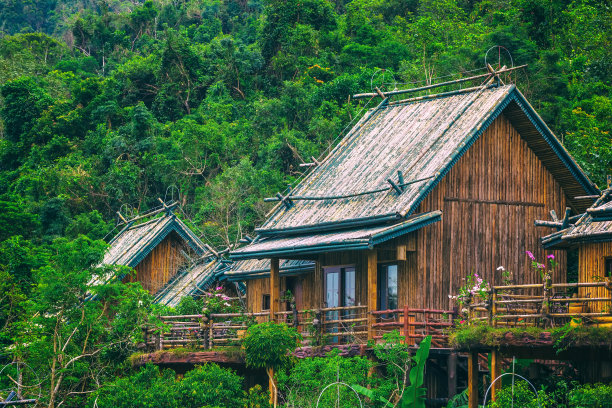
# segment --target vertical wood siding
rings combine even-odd
[[[579,248],[579,282],[592,282],[596,281],[596,277],[605,277],[605,258],[612,257],[612,242],[605,242],[603,243],[597,243],[581,244]],[[599,297],[610,297],[610,291],[604,288],[581,288],[579,291],[580,298],[588,295],[592,298]],[[610,302],[590,302],[589,306],[592,312],[600,312],[604,307],[610,308]]]
[[[135,268],[136,274],[127,278],[123,281],[130,282],[136,281],[141,282],[142,286],[151,293],[155,293],[160,289],[177,273],[179,269],[186,261],[185,257],[181,254],[181,250],[185,250],[183,241],[176,233],[172,232],[157,245]]]
[[[514,273],[514,283],[540,283],[542,278],[533,269],[524,251],[531,250],[539,261],[544,261],[547,254],[553,253],[561,265],[553,276],[553,281],[558,282],[565,279],[565,264],[566,256],[564,251],[545,252],[539,242],[539,238],[549,232],[542,228],[534,226],[534,219],[549,219],[549,211],[553,209],[559,214],[563,214],[566,204],[566,198],[558,183],[547,170],[506,118],[501,114],[456,164],[422,203],[418,212],[443,209],[442,221],[419,230],[417,244],[417,261],[418,279],[409,285],[406,303],[412,306],[446,309],[452,305],[447,295],[455,294],[466,276],[474,271],[496,285],[502,284],[501,273],[495,270],[501,265]]]

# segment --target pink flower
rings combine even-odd
[[[547,259],[553,259],[556,257],[552,254],[551,254],[547,256]]]
[[[464,324],[466,321],[467,320],[462,320],[461,319],[460,324]]]
[[[224,289],[220,286],[218,286],[218,288],[217,286],[215,290],[217,290],[218,291]]]
[[[536,266],[540,269],[544,269],[545,267],[545,265],[543,264],[539,264]]]
[[[531,251],[526,251],[527,256],[533,261],[535,261],[535,257]]]

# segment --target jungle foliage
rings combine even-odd
[[[125,271],[96,268],[106,241],[116,232],[116,211],[129,215],[156,207],[158,198],[179,200],[184,214],[212,245],[221,248],[234,244],[262,221],[269,208],[261,199],[294,184],[303,172],[298,164],[319,156],[335,144],[337,136],[377,101],[354,101],[348,96],[377,86],[401,88],[483,71],[485,50],[497,44],[511,51],[515,64],[530,64],[516,79],[521,90],[594,181],[603,186],[612,166],[611,40],[612,12],[606,0],[299,0],[29,0],[0,2],[0,287],[0,358],[6,363],[20,358],[41,374],[45,405],[83,406],[87,396],[125,373],[126,358],[139,338],[134,329],[154,310],[150,297],[136,285],[120,285],[116,279],[92,292],[86,285],[94,276],[121,276]],[[83,302],[95,295],[100,302]]]

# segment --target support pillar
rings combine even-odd
[[[280,306],[280,286],[279,263],[279,258],[271,258],[270,262],[271,266],[270,273],[270,321],[275,321],[276,314],[279,310]]]
[[[471,408],[478,408],[478,352],[470,352],[468,358],[468,394],[469,398],[468,407]]]
[[[368,302],[367,306],[368,316],[368,340],[374,339],[375,333],[373,326],[375,322],[375,316],[371,313],[377,310],[377,300],[378,296],[377,279],[378,274],[377,259],[377,249],[372,249],[367,251],[367,298]]]
[[[457,353],[452,352],[448,354],[447,361],[448,383],[448,398],[451,398],[457,394]]]
[[[494,349],[491,353],[491,381],[493,381],[501,375],[501,358],[499,351]],[[496,401],[497,396],[500,390],[502,385],[501,380],[499,380],[493,384],[491,391],[491,401]]]

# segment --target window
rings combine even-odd
[[[612,275],[612,257],[609,257],[605,258],[605,277],[611,277]]]
[[[270,295],[268,294],[263,294],[262,297],[262,306],[261,310],[270,310]]]
[[[396,264],[388,264],[386,265],[379,265],[378,276],[378,290],[379,310],[387,310],[396,309],[399,307],[398,302],[398,268]]]
[[[329,308],[336,307],[352,306],[356,305],[355,292],[356,292],[355,277],[355,270],[354,266],[348,266],[344,267],[328,267],[324,268],[325,276],[325,306]]]

